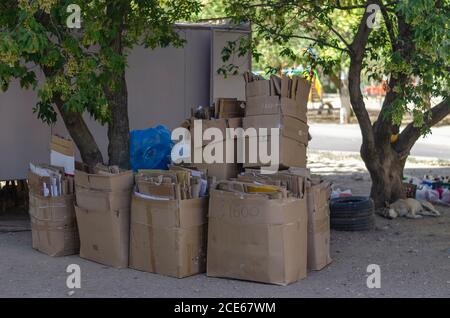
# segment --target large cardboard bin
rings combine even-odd
[[[118,174],[105,175],[99,174],[89,174],[78,170],[75,172],[76,202],[77,202],[75,207],[80,237],[80,257],[85,258],[103,264],[119,268],[123,268],[128,267],[129,245],[130,207],[132,188],[134,184],[134,177],[132,171],[124,171]]]
[[[182,200],[153,200],[139,197],[134,195],[132,199],[130,241],[130,268],[180,278],[189,276],[204,272],[206,268],[207,211],[208,207],[208,198],[201,198]]]
[[[283,199],[273,199],[241,193],[216,190],[212,190],[210,195],[208,233],[207,276],[230,278],[282,285],[287,285],[306,277],[307,265],[307,214],[306,199],[289,198]]]
[[[50,256],[62,256],[78,254],[80,245],[74,207],[74,195],[67,195],[56,197],[45,197],[30,191],[29,196],[29,212],[31,221],[32,237],[32,247],[37,250],[42,252]]]

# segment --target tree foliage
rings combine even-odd
[[[391,89],[398,93],[391,106],[385,108],[384,114],[396,124],[400,124],[405,113],[411,113],[414,118],[414,126],[424,127],[423,133],[428,131],[428,126],[424,125],[429,107],[428,98],[446,98],[449,94],[449,16],[449,1],[420,0],[376,1],[336,1],[262,0],[228,0],[225,11],[237,21],[247,20],[252,22],[254,35],[258,38],[280,46],[284,55],[297,60],[299,53],[294,41],[301,39],[307,42],[316,52],[320,52],[312,62],[314,67],[319,65],[329,71],[352,56],[355,37],[361,23],[367,23],[361,19],[370,3],[376,4],[379,9],[375,26],[363,48],[362,75],[379,80],[383,78],[408,78],[404,81],[399,81]],[[398,30],[399,19],[406,31]]]
[[[405,197],[402,180],[404,166],[411,149],[420,136],[429,132],[431,128],[450,113],[449,96],[449,0],[322,0],[318,1],[284,0],[229,0],[227,4],[226,12],[237,21],[251,21],[255,36],[278,45],[286,45],[285,54],[295,59],[296,52],[288,44],[294,39],[302,39],[311,42],[311,47],[324,52],[333,52],[327,56],[323,54],[311,59],[311,67],[320,66],[331,71],[343,60],[349,62],[348,81],[348,90],[352,108],[360,126],[362,136],[361,155],[372,178],[371,195],[377,207],[383,207],[386,203]],[[386,92],[381,111],[374,123],[369,116],[361,90],[361,82],[365,78],[386,79]],[[400,125],[406,113],[411,114],[414,120],[401,130]],[[439,102],[432,107],[432,100]]]
[[[98,121],[105,123],[110,120],[111,114],[104,88],[114,90],[117,83],[115,75],[123,73],[127,65],[127,54],[134,45],[143,45],[150,48],[163,47],[170,45],[180,46],[185,42],[172,26],[175,22],[188,20],[201,9],[198,0],[111,0],[2,0],[0,4],[0,82],[2,90],[6,90],[12,79],[18,78],[22,87],[27,88],[31,87],[37,90],[39,99],[34,109],[40,119],[48,123],[56,122],[57,113],[52,106],[56,99],[62,100],[65,112],[88,112]],[[81,10],[81,29],[70,29],[66,23],[70,13],[66,10],[70,4],[77,4]],[[123,50],[114,50],[113,41],[119,37]],[[38,74],[45,72],[45,81],[38,86]]]

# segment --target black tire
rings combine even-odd
[[[368,217],[374,214],[374,209],[365,209],[367,210],[349,211],[335,211],[331,212],[331,218],[336,219],[345,219],[357,217]]]
[[[349,212],[367,210],[371,209],[372,210],[374,209],[374,205],[373,201],[369,197],[355,196],[346,197],[336,198],[331,200],[331,209],[336,212],[340,211],[341,212]]]
[[[364,225],[344,225],[330,227],[334,230],[339,231],[370,231],[374,229],[374,223],[370,224]]]
[[[372,215],[372,217],[364,219],[365,220],[353,220],[346,223],[342,219],[337,221],[332,219],[331,224],[331,228],[335,230],[346,231],[357,231],[372,230],[374,227],[375,223],[375,219]]]
[[[331,201],[330,210],[330,224],[332,229],[344,231],[357,231],[370,230],[374,228],[375,221],[374,220],[374,206],[373,201],[367,197],[351,196],[353,197],[346,197],[334,199]]]
[[[371,216],[358,217],[352,218],[331,218],[330,220],[331,224],[344,224],[342,225],[349,224],[364,224],[369,222],[373,222],[373,215],[369,215]]]

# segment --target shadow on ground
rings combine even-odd
[[[404,219],[387,220],[376,216],[376,230],[368,232],[342,232],[332,231],[331,240],[331,255],[334,262],[321,271],[309,273],[307,278],[289,286],[284,287],[225,279],[210,278],[203,274],[183,279],[176,279],[129,269],[115,269],[74,256],[52,258],[33,250],[31,246],[31,232],[20,232],[0,233],[0,297],[450,297],[450,208],[436,207],[443,213],[439,218],[426,217],[418,220]],[[370,182],[367,173],[353,171],[339,174],[328,174],[324,177],[343,189],[349,188],[356,194],[367,195],[370,188]],[[70,264],[78,264],[81,268],[82,287],[71,296],[66,285],[67,274],[66,267]],[[378,264],[381,269],[381,289],[369,289],[366,284],[368,275],[366,267],[371,264]],[[415,169],[407,172],[420,176],[430,173],[441,174],[449,169]],[[0,223],[9,222],[5,216],[1,216]],[[20,222],[25,222],[21,215]]]

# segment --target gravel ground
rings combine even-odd
[[[0,297],[450,297],[450,208],[437,207],[443,215],[438,218],[425,218],[417,220],[404,219],[388,220],[376,216],[376,230],[368,232],[342,232],[332,231],[331,240],[331,255],[334,261],[322,271],[309,273],[307,278],[294,284],[284,287],[225,279],[210,278],[203,274],[183,279],[176,279],[129,269],[115,269],[82,259],[77,256],[52,258],[33,250],[31,246],[31,235],[29,231],[20,232],[0,233]],[[343,189],[350,188],[356,194],[367,194],[370,186],[367,174],[349,158],[342,157],[340,161],[330,157],[328,164],[314,163],[314,158],[327,156],[309,153],[312,170],[320,173]],[[81,268],[81,287],[72,294],[66,286],[67,273],[65,268],[70,264],[78,264]],[[369,289],[366,285],[367,274],[366,269],[369,264],[378,264],[381,269],[381,289]],[[418,164],[407,172],[419,176],[427,170],[437,174],[449,172],[450,168],[422,167]]]

